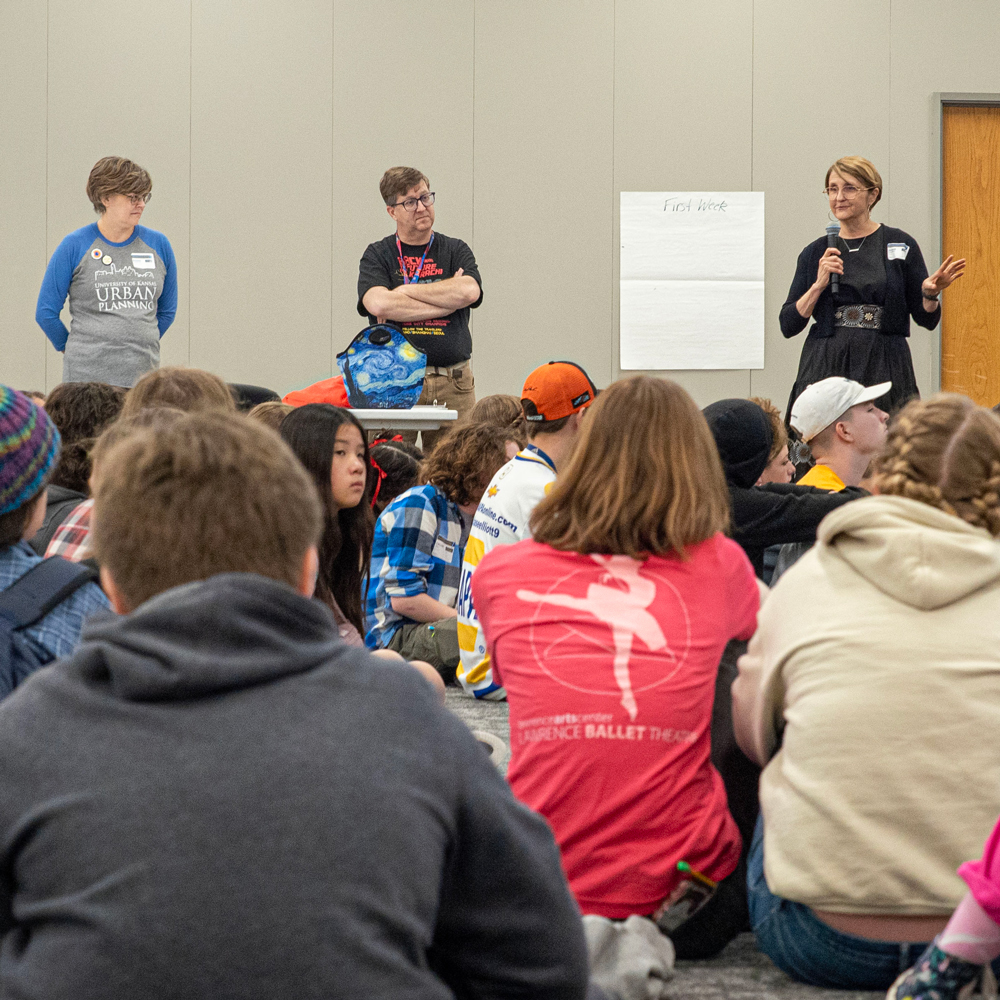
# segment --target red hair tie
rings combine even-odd
[[[382,482],[387,474],[371,456],[369,460],[372,467],[378,474],[378,479],[371,502],[371,506],[374,510],[380,490]]]
[[[380,438],[373,441],[370,447],[374,447],[380,444],[392,442],[403,442],[403,438],[401,434],[397,434],[390,438]]]

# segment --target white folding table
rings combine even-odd
[[[390,409],[352,408],[350,412],[355,416],[366,430],[388,429],[413,431],[436,430],[458,418],[458,412],[442,405],[418,405],[408,409]]]

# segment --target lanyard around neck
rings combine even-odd
[[[556,471],[554,463],[548,455],[535,445],[529,443],[526,445],[524,450],[535,454],[550,467],[553,472]]]
[[[409,275],[405,264],[402,252],[402,245],[397,233],[396,240],[400,267],[403,278],[404,284],[414,283],[418,283],[427,254],[434,241],[434,234],[432,231],[430,240],[425,248],[423,255],[412,276]]]

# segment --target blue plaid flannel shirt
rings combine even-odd
[[[82,586],[35,625],[23,630],[23,634],[57,658],[69,656],[79,645],[82,627],[87,618],[96,613],[109,610],[110,604],[97,583],[89,582]],[[5,590],[35,565],[43,560],[23,541],[0,550],[0,591]]]
[[[394,612],[390,598],[413,596],[424,593],[452,608],[456,604],[465,543],[468,533],[458,507],[437,487],[428,484],[410,488],[392,501],[376,523],[366,601],[366,645],[371,649],[385,648],[400,626],[412,621]]]

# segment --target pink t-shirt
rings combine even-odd
[[[508,693],[512,755],[508,775],[515,796],[548,819],[560,848],[564,869],[582,912],[616,918],[653,912],[681,879],[675,865],[681,860],[718,881],[733,870],[740,854],[740,835],[729,813],[722,779],[710,762],[710,729],[717,666],[728,639],[748,639],[755,629],[759,595],[752,566],[737,543],[718,535],[689,549],[689,559],[653,556],[642,562],[626,557],[561,552],[533,540],[496,548],[484,557],[472,579],[473,599],[499,679]]]

